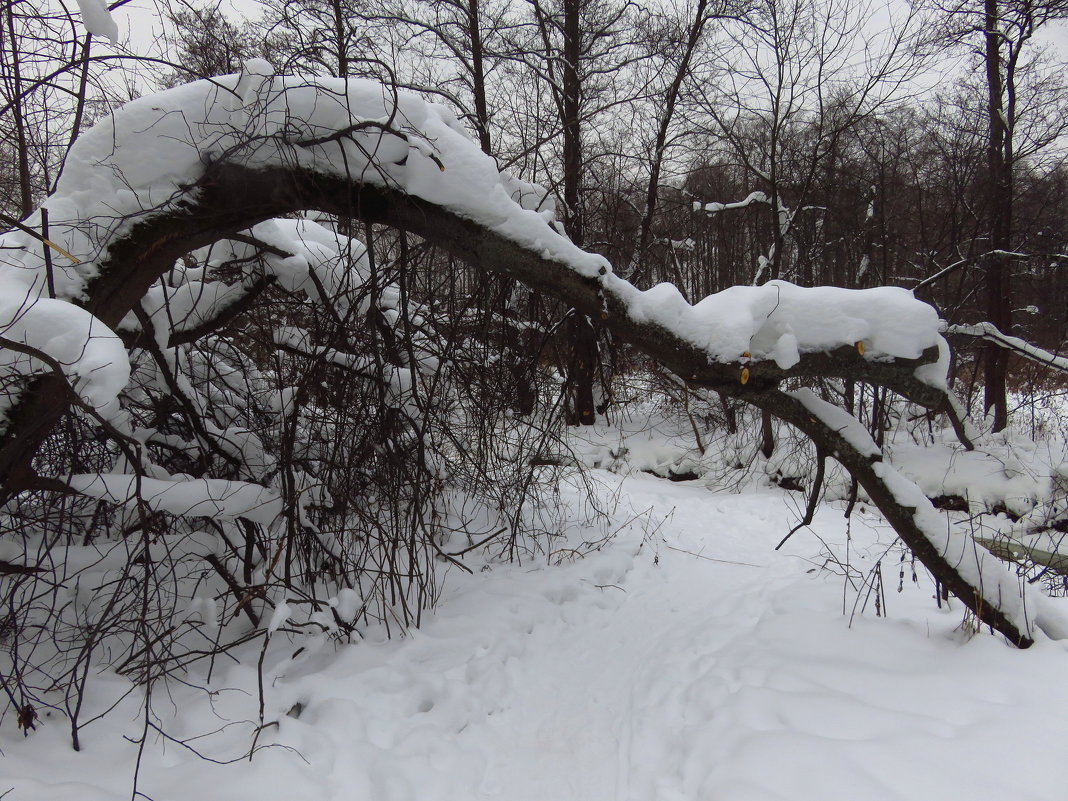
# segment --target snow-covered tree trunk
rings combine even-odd
[[[41,296],[45,266],[38,241],[18,233],[4,239],[15,255],[0,271],[10,313],[0,334],[15,344],[3,354],[6,424],[0,434],[0,480],[7,495],[31,488],[72,489],[60,477],[35,475],[32,458],[72,402],[106,424],[130,371],[113,330],[140,303],[151,285],[186,253],[246,230],[264,220],[300,211],[318,211],[390,226],[422,237],[466,262],[498,273],[560,300],[597,321],[691,384],[749,401],[800,428],[849,469],[927,568],[985,622],[1022,647],[1032,642],[1017,579],[968,538],[948,535],[919,491],[893,471],[853,417],[807,393],[781,393],[779,382],[797,376],[850,379],[887,387],[931,409],[946,403],[944,347],[934,310],[902,289],[803,289],[783,282],[729,289],[691,306],[671,284],[641,291],[615,274],[604,258],[583,252],[557,231],[547,213],[523,204],[532,189],[501,173],[444,109],[364,82],[272,78],[254,63],[240,79],[229,77],[239,107],[214,84],[194,84],[136,102],[82,140],[57,194],[50,200],[56,237],[79,263],[54,276],[59,300]],[[54,337],[57,320],[65,323],[65,337]]]
[[[850,472],[903,541],[931,573],[934,578],[967,605],[980,620],[998,630],[1017,646],[1026,647],[1032,643],[1028,613],[1021,584],[993,555],[969,536],[952,530],[947,520],[937,512],[922,491],[885,461],[880,450],[861,423],[841,409],[823,401],[807,389],[794,392],[773,391],[746,399],[796,427],[811,438],[821,453],[831,453]]]

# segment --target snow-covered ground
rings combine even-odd
[[[921,567],[916,579],[886,525],[862,510],[847,524],[838,505],[823,505],[811,530],[799,532],[780,552],[772,549],[794,520],[800,496],[774,488],[730,494],[638,474],[625,476],[593,470],[614,521],[582,528],[519,565],[489,561],[472,575],[450,573],[438,612],[411,636],[387,641],[379,630],[348,646],[276,636],[264,660],[264,728],[253,761],[240,760],[252,742],[259,715],[255,649],[239,665],[219,660],[207,695],[203,670],[190,676],[192,686],[157,687],[152,719],[173,741],[150,729],[138,789],[157,801],[228,799],[344,801],[703,801],[875,799],[1065,799],[1064,751],[1068,748],[1068,646],[1043,639],[1027,652],[1013,649],[996,636],[963,630],[960,604],[938,606]],[[26,739],[7,720],[0,731],[0,795],[9,801],[91,801],[129,797],[137,745],[144,724],[141,699],[132,695],[82,733],[83,750],[74,753],[63,721],[50,716]],[[126,685],[103,675],[88,702],[102,711]],[[239,759],[225,766],[200,759],[190,749],[216,760]]]

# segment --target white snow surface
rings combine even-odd
[[[1023,437],[1016,437],[1001,445],[982,440],[974,451],[967,451],[948,440],[922,445],[911,443],[894,444],[891,453],[891,462],[922,489],[928,497],[947,495],[959,496],[967,503],[971,513],[980,513],[1001,506],[1016,516],[1026,515],[1038,505],[1052,496],[1057,478],[1056,469],[1068,456],[1063,450],[1042,449]]]
[[[1061,801],[1064,797],[1063,755],[1068,744],[1067,646],[1042,638],[1028,651],[1016,651],[994,635],[962,633],[960,604],[936,605],[930,580],[901,559],[891,531],[861,512],[848,530],[839,510],[823,506],[813,526],[816,536],[798,533],[780,553],[771,549],[794,517],[788,499],[779,491],[729,495],[646,477],[621,478],[599,472],[606,497],[618,492],[630,504],[615,511],[614,538],[599,550],[577,559],[573,549],[604,534],[585,528],[518,566],[489,561],[472,576],[451,573],[439,611],[420,631],[388,642],[376,628],[351,646],[304,638],[288,642],[281,618],[264,661],[265,723],[254,760],[241,759],[259,725],[255,643],[241,665],[220,660],[210,685],[196,668],[189,678],[213,694],[180,685],[156,693],[157,722],[170,734],[198,750],[231,765],[202,761],[179,744],[149,733],[139,790],[158,799],[255,798],[261,801],[677,801],[1019,801]],[[136,693],[82,732],[83,751],[74,753],[64,720],[46,715],[27,739],[6,719],[0,727],[0,791],[19,801],[98,801],[129,797],[136,742],[142,718]],[[110,705],[129,685],[108,675],[96,677],[83,714],[87,718]],[[876,616],[870,579],[880,574],[885,582],[885,616]],[[282,600],[278,618],[294,611]]]

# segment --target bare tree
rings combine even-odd
[[[781,277],[796,279],[796,255],[787,253],[799,215],[821,212],[808,202],[826,159],[832,157],[841,139],[859,122],[888,107],[923,65],[926,54],[920,14],[914,12],[891,23],[886,30],[874,36],[867,27],[875,7],[842,2],[820,4],[805,0],[768,0],[755,5],[740,24],[723,26],[733,46],[723,54],[732,61],[732,69],[723,72],[726,80],[701,82],[700,110],[710,137],[727,142],[735,159],[747,169],[761,195],[750,197],[767,207],[769,239],[765,252],[758,255],[754,281]],[[742,198],[708,198],[717,203],[737,202]]]
[[[1022,106],[1019,92],[1027,71],[1034,66],[1029,57],[1029,45],[1036,31],[1050,22],[1068,16],[1068,5],[1060,1],[1037,3],[1026,0],[983,0],[983,3],[963,2],[941,7],[948,17],[950,40],[967,41],[976,35],[981,43],[975,50],[982,63],[985,80],[987,134],[986,147],[987,173],[986,205],[987,247],[985,278],[985,313],[987,321],[1002,331],[1011,333],[1013,324],[1011,265],[1014,249],[1013,223],[1015,190],[1013,173],[1021,155],[1017,152]],[[993,417],[993,429],[1000,432],[1008,423],[1007,377],[1008,353],[993,343],[987,343],[984,353],[985,408]]]
[[[692,88],[688,85],[699,68],[697,62],[708,58],[707,49],[703,45],[709,28],[728,19],[735,20],[743,9],[727,3],[698,0],[692,8],[680,7],[654,18],[650,26],[648,46],[654,53],[647,68],[660,74],[667,83],[662,90],[654,91],[654,137],[649,146],[648,173],[636,242],[628,275],[639,282],[646,272],[656,216],[663,187],[662,182],[669,146],[681,144],[676,116],[680,107],[688,101]]]
[[[366,75],[388,78],[386,65],[394,59],[379,60],[379,56],[389,55],[390,37],[384,26],[372,32],[365,3],[357,0],[264,0],[264,12],[261,21],[267,58],[283,73],[325,75],[339,77]]]
[[[563,229],[576,245],[590,245],[592,236],[589,207],[590,177],[594,162],[604,152],[596,141],[609,136],[611,123],[606,112],[640,96],[643,89],[629,82],[629,67],[646,56],[634,45],[642,12],[636,7],[599,0],[563,0],[549,4],[533,0],[527,5],[530,17],[525,27],[516,29],[511,58],[519,67],[530,93],[538,96],[538,120],[522,134],[520,155],[511,160],[521,164],[532,158],[539,178],[554,176],[549,185],[557,197]],[[567,323],[570,352],[567,372],[573,395],[572,411],[575,422],[585,425],[594,424],[599,407],[603,412],[608,398],[596,398],[597,378],[601,360],[596,323],[580,315],[572,315]],[[546,171],[545,165],[557,167]]]
[[[184,68],[165,77],[160,84],[169,87],[201,77],[224,75],[239,72],[244,60],[261,55],[263,49],[253,25],[246,23],[240,26],[229,19],[217,5],[196,6],[188,2],[180,2],[167,8],[167,20],[171,27],[170,46],[176,51],[172,58]]]

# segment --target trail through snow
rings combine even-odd
[[[772,549],[794,514],[789,497],[779,492],[726,495],[657,479],[600,474],[641,515],[598,551],[578,559],[565,549],[520,566],[494,564],[473,576],[452,576],[440,611],[419,631],[404,639],[369,641],[337,650],[325,643],[293,655],[273,650],[266,670],[266,728],[255,761],[222,766],[198,760],[182,747],[153,738],[140,782],[153,799],[249,798],[378,801],[881,801],[1065,799],[1062,757],[1068,742],[1065,646],[1044,640],[1022,653],[986,633],[969,638],[958,630],[960,608],[938,609],[925,576],[913,583],[909,563],[898,594],[899,556],[888,530],[855,519],[848,550],[853,587],[843,578],[847,529],[838,509],[823,507],[811,533],[799,532],[781,553]],[[88,729],[83,753],[70,752],[64,727],[47,722],[28,740],[4,736],[0,773],[14,789],[9,801],[116,798],[128,795],[131,746],[116,735],[137,733],[137,705],[128,700],[123,733],[107,730],[113,717]],[[164,726],[176,738],[227,727],[193,745],[218,757],[247,748],[257,703],[254,667],[240,664],[217,682],[209,709],[200,693],[178,687],[156,705],[164,713],[183,710]],[[864,580],[881,556],[889,616],[877,617]]]

